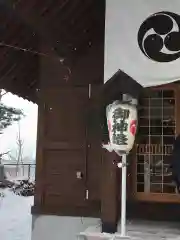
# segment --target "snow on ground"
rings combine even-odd
[[[164,222],[144,221],[133,220],[131,221],[127,221],[127,235],[130,237],[129,240],[180,240],[180,223],[168,222]],[[99,225],[95,226],[92,226],[87,228],[85,232],[81,234],[85,234],[90,237],[86,239],[101,239],[99,238],[91,238],[91,236],[95,236],[96,235],[98,236],[101,230]],[[118,232],[115,236],[120,236],[120,223],[118,226]],[[103,239],[111,239],[109,238],[100,238]],[[117,239],[123,239],[121,238],[114,238]]]
[[[31,228],[32,222],[31,211],[31,207],[33,203],[33,197],[26,197],[18,196],[9,190],[0,190],[0,194],[3,192],[5,196],[2,199],[0,196],[0,240],[31,240]],[[128,225],[127,227],[128,231],[128,235],[131,236],[131,240],[180,240],[180,223],[171,223],[138,221],[134,220],[135,221],[128,221]],[[98,226],[93,226],[86,229],[86,234],[92,232],[96,233],[100,232],[100,225],[96,225]],[[119,226],[119,231],[120,233],[120,224]]]
[[[2,199],[0,196],[0,239],[5,240],[31,240],[31,223],[32,219],[31,214],[31,207],[33,203],[33,197],[24,197],[18,196],[8,190],[3,190],[5,191],[0,191],[1,194],[3,192],[5,196]]]

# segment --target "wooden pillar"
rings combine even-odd
[[[53,50],[46,46],[42,45],[42,52],[46,52],[52,58],[40,58],[40,80],[39,107],[38,132],[37,157],[36,185],[35,202],[33,209],[33,213],[41,213],[71,216],[77,216],[100,217],[100,185],[101,159],[101,132],[99,120],[100,96],[100,89],[102,85],[103,65],[103,46],[99,45],[89,49],[88,54],[76,60],[76,63],[68,66],[71,70],[71,74],[67,71],[67,67],[61,64]],[[89,114],[94,119],[90,121]]]
[[[176,135],[180,134],[180,110],[179,106],[180,102],[180,86],[178,85],[176,85],[176,89],[175,91],[176,95],[175,98],[176,98],[175,113],[176,117],[175,115],[176,119]]]
[[[102,192],[101,199],[101,212],[102,228],[102,232],[113,233],[117,232],[117,227],[119,212],[119,207],[120,203],[118,201],[118,196],[120,191],[120,187],[119,174],[118,175],[119,170],[114,162],[115,161],[119,158],[117,154],[114,152],[111,153],[104,149],[103,151],[102,172],[101,188]]]

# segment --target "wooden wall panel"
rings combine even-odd
[[[43,136],[40,141],[41,142],[42,160],[42,175],[37,175],[37,183],[41,181],[41,192],[42,196],[41,203],[42,205],[53,204],[53,198],[56,203],[67,205],[67,203],[73,206],[81,205],[82,207],[85,203],[86,191],[86,128],[87,116],[86,112],[88,101],[88,87],[82,87],[72,88],[70,87],[61,87],[63,88],[56,89],[44,90],[41,99],[44,103],[43,107],[43,111],[41,110],[43,125],[44,125]],[[39,147],[38,151],[40,151]]]
[[[85,190],[86,192],[85,183],[86,178],[85,167],[85,160],[84,155],[82,150],[51,150],[45,152],[44,162],[45,172],[45,176],[44,183],[45,191],[44,204],[58,204],[64,204],[64,203],[78,206],[78,205],[82,206],[85,202]],[[80,172],[83,175],[79,175]],[[57,198],[59,200],[56,202]],[[52,199],[54,199],[54,203]]]
[[[55,88],[59,88],[62,86],[86,86],[90,84],[97,84],[101,85],[105,81],[103,80],[104,68],[104,45],[102,44],[95,45],[89,46],[89,48],[85,54],[72,63],[62,62],[59,56],[57,56],[55,52],[51,49],[46,46],[41,46],[41,51],[47,54],[49,56],[41,58],[41,68],[46,70],[40,72],[40,78],[44,80],[41,81],[41,87],[44,89]]]
[[[100,100],[101,96],[101,89],[103,81],[103,67],[104,63],[103,56],[103,45],[100,46],[90,46],[86,56],[85,55],[71,66],[63,66],[58,57],[51,49],[43,46],[42,50],[48,54],[48,58],[41,58],[41,70],[40,74],[41,84],[41,90],[39,96],[39,115],[38,126],[39,130],[37,148],[37,165],[39,166],[36,175],[36,190],[34,212],[41,212],[62,214],[83,215],[89,214],[89,216],[100,216],[101,182],[101,162],[102,158],[101,137],[101,104]],[[69,79],[65,78],[70,72]],[[70,71],[66,70],[70,67]]]
[[[59,89],[53,89],[44,91],[45,113],[46,116],[45,121],[45,137],[50,141],[57,141],[66,142],[68,141],[76,144],[81,142],[84,146],[86,135],[86,119],[87,115],[88,95],[88,87],[78,87],[74,88],[70,87],[63,87]]]
[[[72,69],[72,82],[78,84],[82,85],[93,84],[103,84],[104,80],[104,76],[103,78],[104,72],[104,44],[100,43],[102,44],[97,45],[93,45],[89,46],[89,48],[86,54],[80,58],[78,60],[74,65]]]
[[[45,145],[45,149],[49,148],[44,157],[45,177],[48,182],[45,181],[44,204],[55,204],[56,200],[65,204],[76,205],[84,205],[86,200],[86,123],[86,112],[88,97],[88,89],[79,87],[77,88],[63,88],[56,90],[49,91],[45,96],[45,133],[44,137],[49,143]],[[54,178],[54,174],[58,174],[58,177]],[[56,166],[53,173],[50,171]],[[54,199],[54,203],[50,200]],[[56,163],[58,160],[58,166]],[[47,165],[51,163],[51,166]]]

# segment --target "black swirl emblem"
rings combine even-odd
[[[141,50],[149,59],[159,62],[170,62],[175,60],[179,58],[180,56],[180,15],[174,14],[176,13],[166,12],[159,12],[152,15],[144,21],[140,27],[138,34],[138,43]]]

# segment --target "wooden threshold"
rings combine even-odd
[[[48,206],[42,205],[40,206],[36,205],[32,206],[31,211],[32,214],[37,215],[48,215],[63,216],[86,217],[92,217],[99,218],[101,214],[100,213],[100,204],[99,202],[95,202],[91,204],[89,204],[89,206],[80,207],[70,206]]]
[[[147,193],[149,194],[143,193],[137,193],[134,195],[134,199],[137,201],[155,202],[164,203],[179,203],[180,205],[180,194],[170,194],[162,193],[164,194],[154,193]]]

